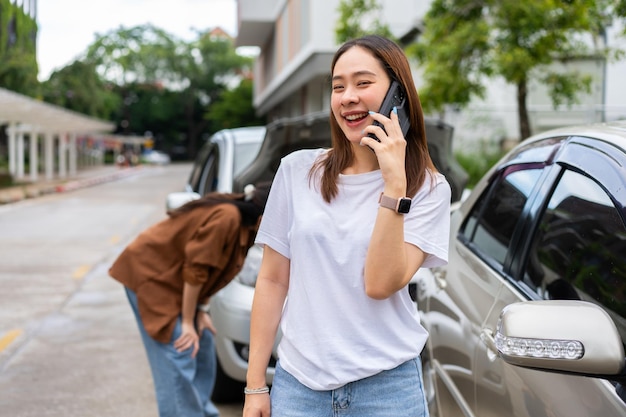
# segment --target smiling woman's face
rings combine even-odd
[[[363,136],[362,130],[375,121],[368,115],[368,111],[378,111],[390,84],[390,79],[382,65],[368,50],[361,47],[356,46],[349,49],[337,59],[332,76],[331,108],[334,116],[343,132],[350,142],[358,144]]]

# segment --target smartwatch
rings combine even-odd
[[[379,199],[380,206],[386,208],[390,209],[396,212],[396,213],[405,214],[409,212],[411,205],[411,198],[403,197],[396,199],[386,196],[382,192]]]

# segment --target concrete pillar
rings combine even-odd
[[[75,176],[77,172],[77,146],[76,133],[69,133],[69,176]]]
[[[88,152],[87,143],[88,139],[83,137],[79,142],[78,153],[78,167],[81,168],[88,166]]]
[[[29,165],[30,177],[30,181],[34,182],[38,180],[39,161],[38,156],[39,148],[38,150],[39,137],[39,133],[34,129],[32,129],[29,135],[29,141],[30,145],[29,150],[29,159],[30,167]]]
[[[58,172],[59,178],[67,178],[67,160],[66,156],[67,152],[67,140],[66,133],[61,133],[58,137]]]
[[[24,171],[25,173],[24,160],[25,155],[24,152],[24,134],[22,130],[18,129],[16,140],[16,171],[15,175],[16,179],[20,180],[24,180]]]
[[[54,172],[54,134],[49,131],[45,132],[44,152],[44,156],[45,172],[45,176],[47,180],[52,180]]]
[[[98,148],[99,152],[98,152],[96,157],[94,159],[94,164],[99,166],[104,165],[105,159],[105,151],[106,147],[105,145],[105,141],[104,137],[99,139]],[[115,164],[115,159],[114,157],[113,163]]]
[[[15,122],[11,122],[7,128],[8,140],[8,151],[9,167],[9,171],[10,175],[15,176],[16,174],[16,161],[17,157],[16,146],[17,126]]]

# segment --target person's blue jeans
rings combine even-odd
[[[417,358],[408,361],[391,370],[381,372],[373,376],[349,383],[337,389],[326,391],[315,391],[301,384],[297,379],[280,367],[280,359],[277,363],[271,391],[271,417],[428,417],[429,413],[423,389],[421,363]]]
[[[183,352],[178,352],[173,346],[173,341],[177,339],[181,333],[181,317],[178,318],[171,340],[167,344],[156,341],[147,333],[140,318],[137,305],[137,298],[134,292],[126,288],[126,292],[137,322],[147,354],[153,377],[158,408],[160,417],[219,417],[219,411],[212,402],[211,398],[216,378],[216,357],[213,336],[210,331],[204,330],[200,336],[199,350],[195,358],[191,358],[191,348]]]

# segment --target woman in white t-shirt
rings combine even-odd
[[[296,151],[283,159],[274,180],[256,241],[264,246],[264,256],[257,281],[251,320],[251,340],[244,417],[292,416],[331,417],[335,415],[360,417],[369,416],[411,417],[428,415],[419,357],[428,335],[408,294],[407,285],[419,268],[439,266],[447,263],[449,226],[450,188],[443,175],[437,172],[428,153],[422,109],[407,59],[400,47],[390,40],[379,36],[366,36],[346,43],[338,49],[332,63],[331,117],[332,148]],[[283,334],[278,349],[279,358],[270,396],[265,381],[265,374],[279,325]],[[393,93],[395,104],[390,113],[382,114],[381,105],[394,81],[401,87]],[[401,127],[409,124],[405,135]],[[404,96],[406,103],[398,110]]]

